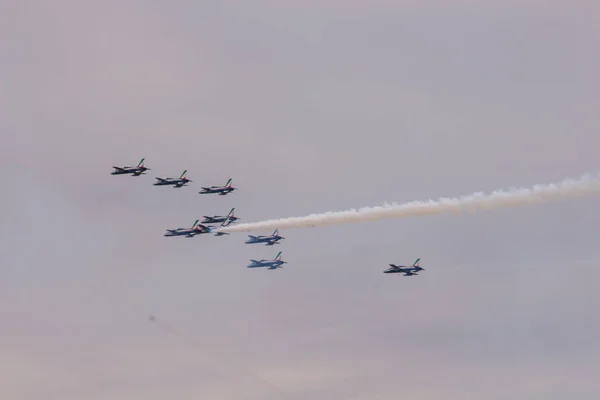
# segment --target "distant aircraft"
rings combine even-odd
[[[234,213],[235,208],[232,208],[228,214],[229,215],[223,216],[204,216],[204,220],[201,223],[211,224],[214,223],[224,222],[228,220],[229,220],[229,223],[234,222],[240,218],[235,216]]]
[[[196,220],[191,228],[186,228],[168,229],[164,235],[165,237],[178,236],[184,236],[189,238],[199,234],[205,233],[209,233],[213,231],[212,228],[204,226],[205,225],[198,224],[199,220]]]
[[[191,180],[187,179],[186,175],[187,171],[186,169],[181,175],[179,178],[164,178],[156,177],[157,181],[152,185],[157,186],[172,185],[173,187],[178,188],[187,185],[188,182],[192,182]]]
[[[408,276],[417,275],[419,274],[417,273],[425,269],[421,267],[420,266],[420,258],[418,258],[414,263],[412,266],[398,266],[393,264],[389,264],[390,268],[382,272],[387,273],[404,273],[404,276]]]
[[[225,195],[235,190],[237,188],[232,187],[231,184],[232,179],[230,178],[225,185],[226,186],[218,186],[202,187],[203,191],[199,192],[201,194],[213,194],[215,193],[221,195]]]
[[[256,268],[265,267],[270,270],[279,269],[277,268],[282,268],[282,265],[288,263],[281,260],[281,250],[277,255],[274,260],[266,260],[262,259],[260,260],[256,260],[250,259],[251,263],[247,265],[247,268]]]
[[[144,162],[145,158],[142,158],[138,165],[136,167],[128,166],[113,166],[114,170],[110,175],[132,174],[132,176],[138,176],[142,174],[145,174],[145,171],[147,171],[151,169],[144,167]]]
[[[279,235],[279,233],[278,229],[276,229],[271,236],[258,236],[248,235],[249,239],[245,242],[246,244],[265,243],[266,246],[271,246],[277,244],[279,244],[279,240],[284,239],[286,239],[285,238]]]

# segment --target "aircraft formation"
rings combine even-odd
[[[163,236],[168,237],[175,237],[179,236],[189,238],[202,234],[215,233],[215,236],[229,235],[229,233],[221,232],[215,232],[218,228],[225,227],[242,218],[234,215],[235,208],[232,208],[227,215],[223,216],[218,215],[210,216],[204,216],[202,222],[198,219],[188,228],[183,228],[167,229]],[[110,175],[126,175],[137,176],[144,175],[151,169],[144,166],[145,158],[142,158],[137,166],[113,166],[113,171]],[[157,177],[154,186],[170,186],[174,188],[180,188],[186,186],[193,181],[187,178],[187,170],[184,170],[182,174],[177,178],[167,177]],[[281,259],[281,250],[273,260],[257,260],[251,259],[246,268],[264,268],[271,270],[282,268],[282,265],[288,263]],[[267,246],[271,246],[279,243],[279,241],[286,238],[279,235],[278,228],[269,236],[258,236],[248,235],[249,239],[244,243],[249,244],[263,243]],[[237,189],[231,185],[232,181],[231,178],[222,186],[215,185],[207,187],[201,187],[199,194],[215,194],[223,196],[232,192]],[[218,226],[210,225],[211,224],[219,224]]]
[[[221,227],[225,227],[241,219],[234,214],[235,208],[232,208],[226,216],[203,216],[202,223],[198,218],[190,228],[183,228],[167,229],[163,236],[168,237],[175,237],[179,236],[191,238],[201,234],[215,233],[215,236],[229,235],[229,233],[215,231]],[[258,260],[251,259],[246,268],[265,268],[270,271],[281,268],[286,262],[281,259],[282,252],[280,250],[273,260],[262,259]],[[114,166],[111,175],[126,175],[137,176],[144,175],[151,169],[144,166],[145,158],[142,158],[137,166]],[[174,188],[180,188],[186,186],[193,181],[187,178],[187,169],[178,178],[166,177],[157,177],[154,186],[170,186]],[[411,266],[398,266],[390,263],[390,268],[382,272],[387,274],[394,273],[401,273],[405,276],[413,276],[424,270],[420,265],[420,258]],[[280,235],[277,228],[270,236],[259,236],[249,235],[246,244],[252,244],[263,243],[267,246],[273,246],[285,238]],[[233,179],[229,178],[224,186],[215,185],[207,187],[201,187],[199,194],[215,194],[223,196],[237,190],[231,184]],[[208,225],[221,223],[218,227]]]

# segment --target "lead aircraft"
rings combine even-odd
[[[142,158],[138,165],[134,167],[132,166],[113,166],[114,170],[111,174],[112,175],[132,174],[132,176],[139,176],[143,174],[150,169],[144,166],[144,162],[145,158]]]

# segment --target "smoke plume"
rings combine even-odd
[[[587,174],[578,179],[567,179],[557,183],[538,185],[528,188],[514,188],[496,191],[488,194],[481,192],[455,198],[441,198],[437,200],[417,201],[401,204],[395,203],[372,207],[367,207],[342,211],[332,211],[300,217],[293,217],[273,219],[251,223],[244,223],[217,229],[218,232],[239,232],[262,231],[277,229],[313,227],[337,224],[345,224],[359,222],[370,222],[385,219],[390,219],[431,215],[452,212],[471,211],[490,210],[494,208],[537,204],[563,198],[569,198],[600,193],[600,177]]]

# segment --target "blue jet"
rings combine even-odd
[[[385,273],[403,273],[403,276],[409,276],[418,275],[418,271],[419,272],[424,270],[424,268],[420,267],[420,258],[418,258],[412,266],[398,266],[393,264],[389,264],[390,268],[382,272]]]
[[[281,260],[281,250],[277,255],[274,260],[256,260],[250,259],[251,263],[247,265],[247,268],[257,268],[264,267],[270,270],[279,269],[277,268],[282,268],[282,265],[288,263]]]
[[[200,223],[212,224],[213,223],[221,223],[225,222],[229,220],[228,224],[232,222],[234,222],[240,218],[235,216],[234,213],[235,208],[232,208],[228,214],[229,215],[223,216],[204,216],[204,220]]]
[[[278,229],[276,229],[271,236],[258,236],[248,235],[249,239],[245,242],[246,244],[265,243],[266,246],[271,246],[277,244],[279,244],[279,240],[285,239],[285,238],[279,235],[279,233]]]
[[[214,194],[225,195],[237,189],[231,186],[232,179],[230,178],[225,185],[226,186],[218,186],[202,187],[202,191],[198,193],[203,194]]]
[[[144,166],[144,162],[145,158],[142,158],[138,165],[136,167],[130,166],[113,166],[114,170],[111,174],[112,175],[132,174],[132,176],[139,176],[143,174],[150,169]]]
[[[191,180],[187,179],[186,175],[187,171],[186,169],[181,175],[179,178],[164,178],[156,177],[157,181],[152,185],[157,186],[164,186],[169,185],[174,187],[175,188],[179,188],[185,186],[190,182],[192,182]]]

